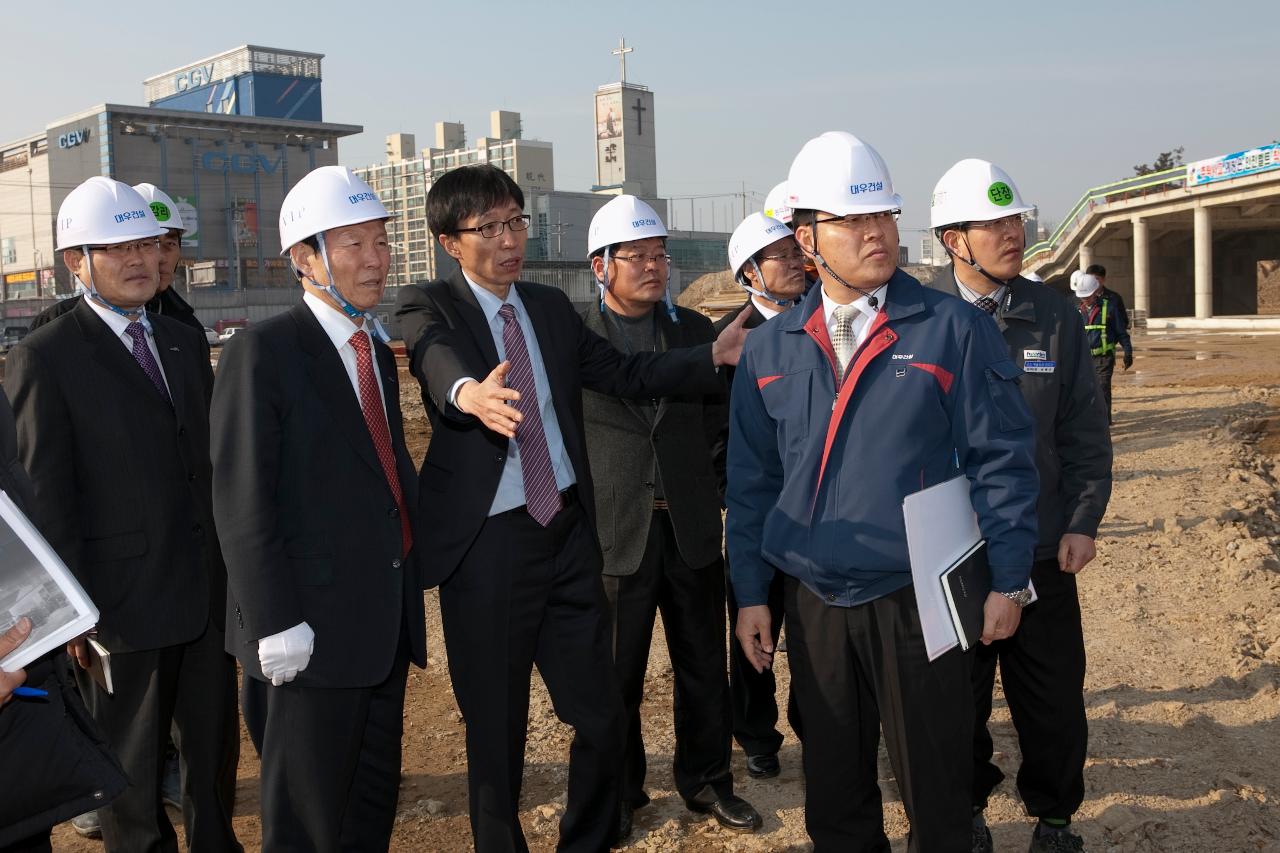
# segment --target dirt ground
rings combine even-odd
[[[1086,701],[1091,731],[1085,800],[1075,823],[1090,851],[1280,851],[1280,490],[1280,336],[1182,335],[1138,336],[1135,369],[1116,373],[1115,490],[1098,542],[1099,557],[1079,578],[1089,660]],[[737,790],[765,815],[758,835],[735,835],[685,810],[671,782],[671,670],[660,632],[651,655],[644,712],[653,804],[639,811],[628,851],[806,851],[799,746],[787,728],[779,779],[749,780],[740,750],[733,751]],[[404,851],[463,851],[471,849],[467,808],[464,730],[450,689],[435,593],[428,598],[430,666],[410,673],[405,721],[403,783],[393,849]],[[521,820],[533,851],[553,851],[564,799],[570,731],[555,719],[545,690],[535,676]],[[1006,780],[987,812],[998,850],[1025,849],[1030,826],[1012,785]],[[247,850],[259,850],[258,762],[243,737],[236,825]],[[993,727],[998,761],[1012,777],[1019,753],[1007,710],[998,698]],[[906,817],[885,771],[886,827],[897,851],[905,850]],[[79,839],[65,825],[55,831],[55,850],[94,851],[101,845]],[[407,380],[404,394],[411,432],[426,435],[415,387]],[[779,655],[779,683],[787,682],[786,655]]]

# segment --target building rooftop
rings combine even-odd
[[[213,127],[232,128],[244,133],[254,133],[275,131],[281,128],[296,128],[301,136],[329,135],[338,138],[363,133],[363,126],[322,122],[216,113],[207,113],[123,104],[103,103],[53,121],[45,127],[50,128],[96,116],[105,111],[118,117],[135,116],[144,124],[156,124],[172,127],[204,128]]]
[[[320,79],[322,54],[251,45],[243,45],[147,78],[144,82],[144,97],[149,103],[181,92],[179,80],[186,80],[190,89],[218,80],[223,80],[243,73],[256,72],[288,76]],[[196,71],[196,77],[190,76]]]

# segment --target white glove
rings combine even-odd
[[[277,687],[294,679],[299,672],[305,670],[313,653],[315,636],[312,628],[305,621],[282,632],[260,639],[258,643],[259,660],[263,674],[273,685]]]

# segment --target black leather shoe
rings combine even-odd
[[[748,773],[750,777],[760,779],[777,777],[780,772],[780,765],[776,752],[757,755],[748,755],[746,763]]]
[[[711,814],[722,827],[739,832],[754,832],[762,826],[762,817],[746,800],[732,794],[717,798],[712,791],[712,799],[697,799],[686,801],[686,805],[690,810],[698,813]]]
[[[632,834],[633,830],[633,816],[634,808],[630,803],[622,802],[620,810],[619,819],[616,836],[614,842],[614,846],[622,846]]]

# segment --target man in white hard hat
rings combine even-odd
[[[596,474],[595,504],[604,559],[603,578],[613,629],[614,662],[627,715],[627,735],[623,759],[619,839],[631,833],[633,810],[648,804],[645,752],[640,710],[656,612],[661,611],[675,682],[673,775],[678,793],[692,811],[711,813],[721,825],[736,831],[755,831],[763,820],[749,803],[735,795],[731,768],[731,712],[726,668],[725,587],[721,549],[723,534],[713,450],[725,427],[724,395],[685,394],[630,401],[586,389],[582,399],[588,457]],[[594,215],[588,231],[588,252],[602,299],[583,313],[583,324],[624,353],[661,352],[711,343],[716,337],[709,320],[700,313],[672,305],[669,294],[670,259],[666,252],[667,231],[661,217],[645,201],[630,195],[619,195]]]
[[[771,191],[764,213],[752,213],[735,229],[728,246],[730,271],[749,296],[743,306],[715,323],[717,332],[729,324],[739,312],[747,315],[745,326],[750,330],[797,305],[810,285],[806,265],[812,263],[795,242],[794,234],[785,223],[791,220],[791,209],[785,206],[785,181]],[[777,728],[778,710],[775,679],[771,668],[757,672],[747,659],[741,645],[733,641],[730,651],[730,678],[734,737],[747,756],[747,772],[754,778],[772,778],[781,772],[778,754],[784,738]],[[772,628],[771,641],[776,645],[783,623],[783,575],[776,572],[769,588],[768,600]],[[731,584],[728,590],[729,624],[736,624],[738,608]],[[788,702],[788,720],[798,736],[800,722],[793,701]],[[717,447],[718,471],[722,479],[720,489],[724,493],[723,471],[724,441]],[[726,368],[731,388],[734,368]]]
[[[797,242],[815,261],[822,279],[799,306],[752,331],[734,379],[728,448],[727,539],[734,592],[740,608],[735,632],[754,668],[770,667],[774,649],[767,591],[776,570],[783,573],[791,684],[804,728],[805,817],[815,851],[888,851],[877,781],[877,749],[882,727],[910,826],[909,851],[967,851],[970,846],[972,746],[970,658],[957,647],[928,661],[906,545],[902,502],[909,493],[964,475],[984,538],[994,584],[985,602],[984,643],[1006,638],[1017,628],[1033,557],[1037,484],[1031,416],[1015,384],[1018,375],[990,318],[971,305],[929,290],[897,268],[899,199],[883,160],[873,148],[849,133],[829,132],[807,143],[793,162],[787,181]]]
[[[983,308],[992,316],[1007,345],[1010,360],[1024,371],[1018,385],[1035,418],[1039,533],[1031,577],[1038,596],[1012,637],[976,649],[973,665],[976,717],[975,723],[973,797],[975,853],[990,853],[993,844],[983,816],[989,797],[1005,776],[992,761],[993,743],[988,727],[997,664],[1023,756],[1016,783],[1024,808],[1038,820],[1029,849],[1035,853],[1056,853],[1082,849],[1080,840],[1068,826],[1083,799],[1087,730],[1083,696],[1085,652],[1075,577],[1094,557],[1096,534],[1111,492],[1111,445],[1082,323],[1069,297],[1019,276],[1024,246],[1023,216],[1034,208],[1024,203],[1011,176],[986,160],[968,159],[956,163],[938,181],[931,199],[931,227],[954,261],[930,286]]]
[[[488,165],[457,168],[438,179],[427,196],[428,223],[441,246],[461,267],[445,279],[401,288],[396,313],[432,426],[432,438],[420,474],[426,585],[440,584],[441,613],[454,690],[467,726],[468,777],[473,838],[478,853],[526,849],[518,815],[528,715],[529,677],[536,663],[559,717],[576,729],[568,769],[568,799],[560,827],[561,850],[604,850],[616,836],[625,714],[612,664],[610,619],[601,577],[602,561],[581,405],[582,388],[643,400],[675,393],[708,394],[723,389],[714,365],[736,362],[745,333],[738,325],[712,344],[624,356],[585,326],[562,290],[519,280],[530,218],[523,213],[524,193],[505,172]]]
[[[140,183],[133,187],[148,204],[157,221],[166,232],[160,237],[160,283],[156,294],[146,305],[147,314],[168,316],[197,330],[204,336],[204,328],[196,316],[194,310],[172,286],[181,260],[181,237],[187,230],[176,205],[167,193],[152,183]],[[73,309],[81,298],[80,293],[53,304],[35,317],[29,326],[32,330]]]
[[[1084,272],[1094,276],[1099,282],[1099,297],[1110,299],[1120,320],[1120,325],[1127,333],[1130,328],[1130,320],[1124,300],[1121,294],[1106,285],[1107,272],[1105,266],[1096,262],[1085,267]]]
[[[289,311],[248,327],[228,342],[221,357],[212,405],[215,508],[229,569],[228,646],[249,676],[266,686],[266,718],[261,741],[263,849],[386,850],[390,842],[399,788],[403,705],[409,661],[425,667],[424,599],[414,544],[415,479],[403,435],[396,364],[376,315],[390,265],[385,209],[370,187],[343,166],[325,166],[310,172],[292,188],[280,206],[281,245],[301,283],[302,300]]]
[[[8,356],[5,385],[17,415],[21,457],[36,489],[34,520],[101,610],[96,639],[110,652],[114,694],[108,694],[82,669],[76,674],[87,705],[114,747],[132,783],[124,795],[98,813],[107,850],[177,850],[176,836],[160,802],[159,785],[171,722],[175,724],[186,777],[183,818],[191,850],[239,850],[231,821],[239,746],[234,662],[223,652],[226,578],[212,511],[207,394],[212,379],[200,336],[183,324],[145,311],[158,286],[161,226],[137,190],[107,178],[95,176],[74,189],[61,204],[57,221],[57,248],[86,293],[73,309],[31,333]],[[68,648],[82,668],[90,662],[82,639]]]
[[[793,213],[790,204],[786,181],[782,181],[773,187],[766,196],[762,212],[764,216],[778,221],[790,227]],[[811,257],[804,255],[804,273],[808,283],[816,282],[818,278],[817,268]]]
[[[157,221],[166,232],[160,237],[159,266],[160,272],[158,292],[145,304],[149,316],[164,315],[190,326],[200,332],[206,359],[209,349],[202,325],[191,307],[171,286],[181,259],[181,238],[186,229],[176,206],[166,193],[151,183],[141,183],[133,187],[148,204]],[[180,771],[175,744],[171,741],[167,749],[165,773],[162,782],[162,795],[165,802],[181,809]],[[29,328],[33,330],[74,309],[83,297],[78,293],[73,296],[56,302],[37,315],[31,322]],[[100,823],[95,814],[91,812],[75,818],[72,823],[78,833],[89,837],[99,837],[101,833]]]
[[[1115,353],[1118,346],[1123,349],[1123,369],[1127,371],[1133,365],[1133,345],[1126,326],[1124,310],[1108,295],[1095,275],[1076,270],[1071,277],[1070,286],[1078,301],[1078,310],[1083,320],[1095,372],[1102,395],[1102,405],[1106,413],[1108,424],[1113,423],[1112,382],[1116,360]]]

